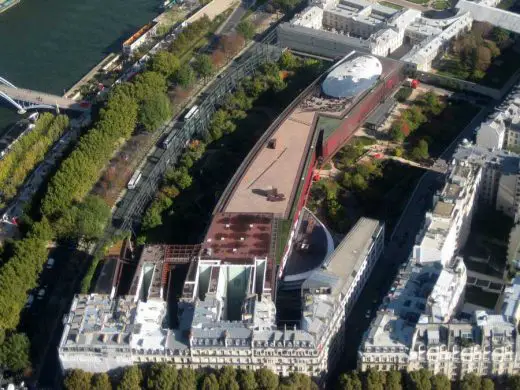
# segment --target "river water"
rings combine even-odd
[[[19,4],[0,15],[0,75],[17,86],[61,95],[110,52],[119,52],[122,42],[143,25],[150,21],[158,14],[162,0],[22,0]],[[0,98],[0,134],[20,117],[15,110],[10,108]]]

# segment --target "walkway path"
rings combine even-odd
[[[58,106],[63,109],[79,111],[90,111],[90,104],[86,108],[76,101],[59,96],[41,92],[39,92],[21,88],[15,88],[1,84],[0,85],[0,92],[3,92],[15,101],[21,101],[37,105],[41,105]]]

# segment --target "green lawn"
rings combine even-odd
[[[407,1],[417,4],[421,4],[421,5],[429,3],[428,2],[428,0],[407,0]]]
[[[401,6],[388,1],[379,1],[379,5],[380,4],[387,7],[392,8],[399,10],[405,8]]]
[[[278,220],[277,242],[276,245],[276,252],[275,256],[277,266],[280,262],[284,253],[285,248],[288,240],[291,227],[291,220]]]
[[[432,7],[437,10],[443,10],[451,7],[451,5],[449,1],[443,0],[435,0],[437,1],[433,2]]]

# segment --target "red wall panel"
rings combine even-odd
[[[323,154],[324,160],[329,159],[334,154],[349,140],[360,125],[380,102],[391,94],[399,84],[403,77],[398,69],[396,70],[379,84],[349,111],[338,128],[324,141]]]

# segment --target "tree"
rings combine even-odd
[[[175,390],[195,390],[197,382],[195,373],[192,369],[186,368],[181,368],[178,372],[177,380]]]
[[[402,390],[402,383],[401,385],[402,376],[400,371],[392,370],[387,373],[386,383],[385,390]]]
[[[344,374],[341,375],[338,383],[337,390],[362,390],[362,383],[356,371],[351,371],[350,373]]]
[[[180,162],[180,166],[184,167],[188,169],[189,169],[193,166],[194,162],[189,153],[184,153],[180,159],[179,164]]]
[[[174,387],[177,377],[177,370],[172,366],[167,364],[161,363],[155,363],[150,367],[149,372],[147,379],[147,389],[153,390],[170,389]]]
[[[119,390],[141,390],[141,383],[143,379],[142,373],[139,367],[135,365],[127,367],[124,371],[122,378],[117,388]]]
[[[220,68],[224,63],[226,59],[226,55],[225,54],[222,50],[218,49],[212,52],[211,59],[213,64],[215,68]]]
[[[292,372],[288,377],[283,378],[279,387],[279,390],[287,389],[288,390],[296,389],[299,390],[310,390],[314,388],[314,384],[309,376],[300,373],[296,373]]]
[[[161,73],[150,71],[146,71],[139,74],[134,78],[135,94],[136,98],[140,101],[143,101],[148,99],[159,93],[166,93],[167,89],[166,79]]]
[[[236,380],[236,373],[233,367],[226,366],[221,369],[218,380],[219,382],[219,390],[240,390],[238,384]]]
[[[243,20],[238,24],[236,29],[239,34],[247,41],[252,39],[254,37],[256,30],[254,25],[248,20]]]
[[[402,130],[403,123],[400,121],[395,121],[392,125],[390,131],[390,135],[391,139],[397,142],[401,142],[405,139],[405,135]]]
[[[65,377],[64,382],[64,388],[68,390],[91,390],[91,384],[92,374],[88,372],[82,370],[76,369],[74,370],[70,370]]]
[[[365,179],[361,174],[357,173],[355,173],[352,177],[352,189],[360,192],[365,191],[368,187],[368,185]]]
[[[451,390],[451,382],[447,376],[443,374],[437,374],[431,377],[432,390]]]
[[[229,113],[222,109],[218,109],[213,115],[210,124],[209,131],[214,140],[221,138],[224,134],[228,134],[233,132],[236,128],[236,126],[230,119]]]
[[[425,140],[421,139],[418,143],[418,145],[412,149],[411,155],[412,159],[418,161],[425,160],[429,158],[428,144]]]
[[[101,237],[104,231],[106,225],[111,215],[110,208],[104,200],[99,197],[94,195],[90,195],[78,206],[78,210],[76,216],[76,223],[77,235],[88,241],[92,241]]]
[[[285,13],[289,12],[294,9],[299,2],[298,0],[272,0],[272,4],[275,8],[280,9]]]
[[[175,76],[175,80],[178,84],[184,88],[188,88],[192,86],[195,81],[195,74],[193,69],[189,63],[186,63],[180,67]]]
[[[384,382],[383,377],[384,373],[371,369],[369,369],[366,373],[365,377],[366,389],[367,390],[383,390],[384,388]]]
[[[21,371],[30,366],[29,353],[30,343],[28,337],[23,333],[11,333],[0,347],[0,359],[2,366],[11,371]]]
[[[163,193],[163,194],[171,199],[176,198],[180,193],[179,189],[173,185],[166,185],[161,188],[161,193]]]
[[[165,121],[171,117],[172,113],[172,109],[170,101],[168,97],[165,93],[158,93],[149,97],[142,102],[139,112],[139,122],[144,126],[147,131],[152,132],[158,129]]]
[[[173,76],[180,66],[180,63],[178,59],[174,54],[167,51],[160,51],[154,56],[150,62],[150,70],[161,74],[167,78]]]
[[[244,45],[245,42],[243,37],[241,35],[233,34],[229,34],[221,37],[220,40],[220,47],[225,55],[228,59],[232,58]]]
[[[495,42],[499,45],[501,45],[509,39],[510,35],[509,31],[506,30],[500,27],[494,27],[492,31],[492,36]]]
[[[171,173],[171,174],[167,179],[172,181],[174,185],[175,185],[181,190],[188,188],[192,183],[192,178],[189,174],[187,169],[183,167],[180,168],[175,170]]]
[[[417,106],[412,106],[412,107],[405,111],[409,116],[410,120],[413,122],[414,126],[413,126],[416,130],[421,124],[426,122],[427,121],[427,117],[423,114],[422,110]]]
[[[435,93],[430,91],[431,92],[428,92],[422,96],[422,100],[425,107],[425,110],[430,112],[435,115],[439,115],[443,108],[443,106],[441,102],[440,103],[439,97]]]
[[[511,375],[508,379],[508,387],[512,390],[520,390],[520,375]]]
[[[279,379],[277,375],[270,370],[266,368],[261,368],[255,372],[255,376],[258,390],[276,390],[279,383]]]
[[[476,375],[477,374],[469,373],[471,374],[466,374],[460,383],[460,390],[481,390],[482,388],[481,377]]]
[[[196,161],[200,159],[203,155],[206,149],[206,147],[205,143],[199,140],[192,140],[188,146],[188,152],[193,161]]]
[[[156,227],[162,225],[162,219],[161,212],[160,208],[156,206],[155,202],[154,202],[151,207],[148,208],[143,218],[142,225],[142,229],[145,230],[145,231]]]
[[[431,374],[428,370],[424,369],[420,369],[419,371],[413,371],[408,373],[408,384],[407,388],[410,390],[431,390],[431,384],[430,380]]]
[[[241,390],[255,390],[257,389],[257,385],[254,372],[250,370],[239,370],[238,373],[238,382]]]
[[[492,55],[491,51],[488,47],[482,46],[481,46],[477,48],[477,61],[475,66],[478,70],[482,71],[486,71],[490,65],[492,60]]]
[[[214,66],[214,65],[211,58],[207,55],[201,54],[203,55],[198,55],[195,59],[193,65],[193,69],[206,81],[207,77],[211,76],[214,72],[215,71]]]
[[[91,390],[110,390],[113,388],[112,387],[109,376],[107,374],[103,372],[104,373],[97,373],[93,375],[91,381],[92,385],[91,386]]]
[[[219,390],[219,383],[215,375],[215,374],[212,373],[208,375],[205,375],[201,388],[201,390]]]
[[[293,70],[297,68],[299,64],[298,59],[289,51],[284,51],[281,56],[279,61],[281,69],[292,70]]]
[[[493,380],[489,378],[482,378],[481,386],[482,390],[494,390],[495,386]]]
[[[394,156],[398,157],[402,157],[404,152],[403,148],[399,147],[396,147],[394,150]]]

